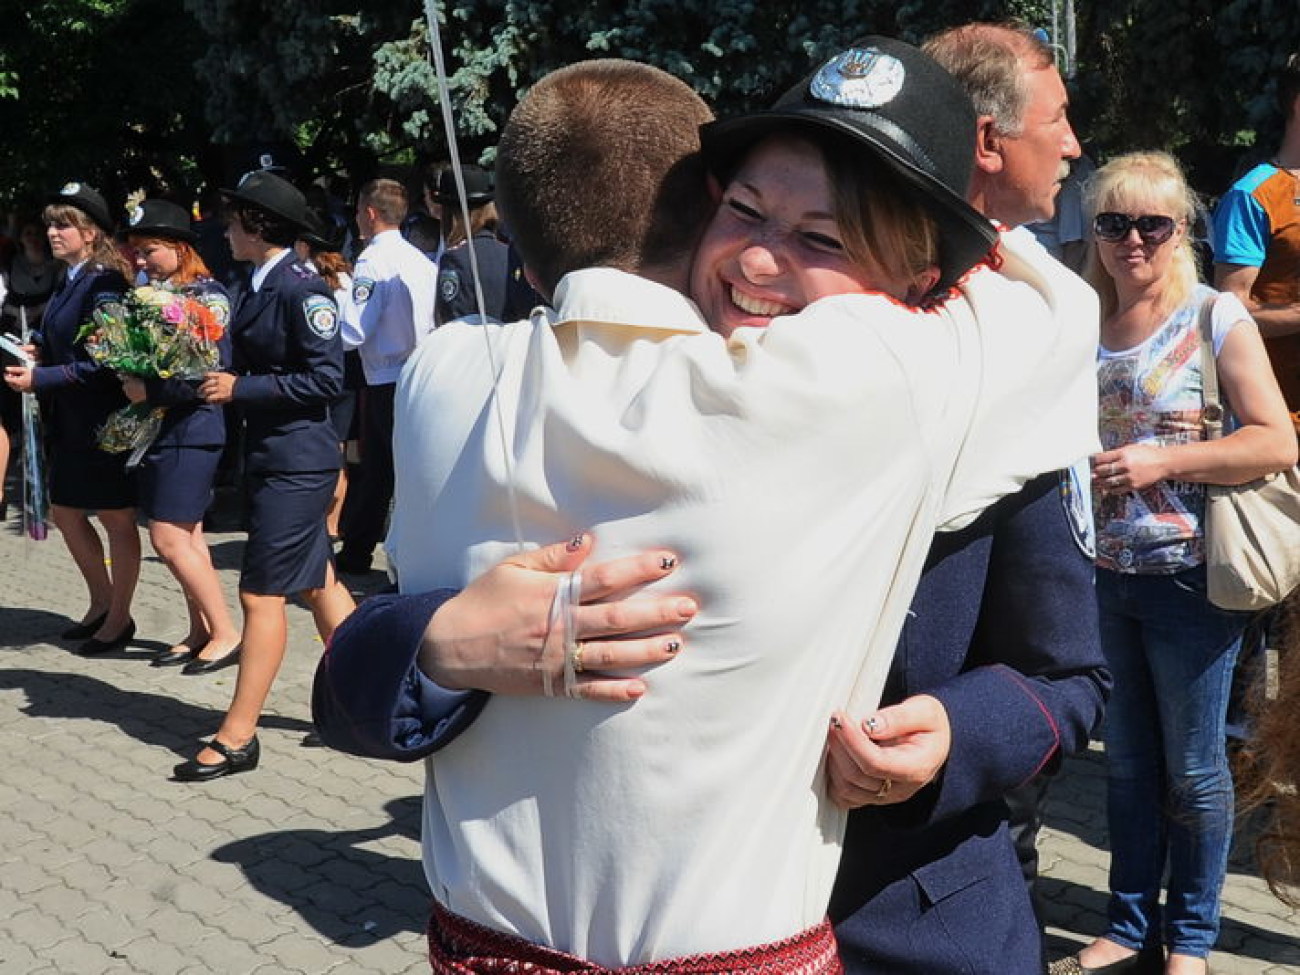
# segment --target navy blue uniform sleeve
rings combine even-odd
[[[265,374],[240,376],[235,383],[233,398],[239,404],[266,407],[327,404],[336,399],[342,390],[343,368],[343,349],[339,333],[338,310],[324,283],[318,280],[287,289],[276,299],[280,304],[279,312],[287,324],[289,353],[287,367],[282,371]]]
[[[927,691],[945,704],[952,730],[951,755],[931,797],[930,819],[942,818],[994,799],[1042,772],[1055,770],[1064,756],[1082,749],[1101,717],[1111,680],[1101,652],[1092,562],[1075,540],[1059,491],[1060,475],[1046,475],[1032,483],[996,526],[980,613],[967,671]]]
[[[335,632],[316,670],[312,699],[313,721],[324,742],[335,749],[365,757],[411,762],[431,754],[451,741],[478,716],[490,696],[483,691],[452,691],[439,687],[420,671],[416,662],[423,634],[434,611],[457,593],[449,589],[425,594],[377,596],[365,601]]]

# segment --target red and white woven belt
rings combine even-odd
[[[483,926],[452,913],[435,901],[428,928],[429,954],[433,975],[650,975],[843,975],[830,921],[780,941],[749,948],[670,959],[614,970]]]

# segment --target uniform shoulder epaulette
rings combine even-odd
[[[299,278],[304,279],[309,279],[317,276],[317,272],[306,264],[300,261],[294,261],[289,266],[290,271]]]

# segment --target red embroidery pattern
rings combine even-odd
[[[454,914],[435,901],[428,928],[429,956],[433,975],[843,975],[831,926],[828,921],[782,941],[745,949],[666,960],[617,969],[608,969],[576,957],[488,928]]]

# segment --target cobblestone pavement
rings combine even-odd
[[[196,785],[169,781],[170,768],[216,728],[233,689],[235,670],[193,677],[147,665],[151,652],[185,635],[179,590],[158,560],[147,554],[134,612],[140,629],[132,647],[104,658],[82,659],[55,636],[84,610],[84,591],[59,538],[35,543],[18,534],[13,518],[0,532],[0,975],[131,974],[425,973],[422,943],[427,897],[418,858],[420,768],[368,762],[300,744],[309,726],[309,679],[321,648],[305,610],[291,605],[290,650],[261,729],[262,765],[254,772]],[[1100,929],[1106,869],[1099,751],[1073,762],[1054,787],[1042,853],[1051,952],[1063,955]],[[1246,856],[1237,855],[1225,893],[1223,947],[1214,964],[1220,974],[1300,972],[1299,915],[1280,906],[1253,875]],[[233,606],[242,535],[216,532],[210,540]],[[358,591],[372,591],[383,579],[373,572]]]

